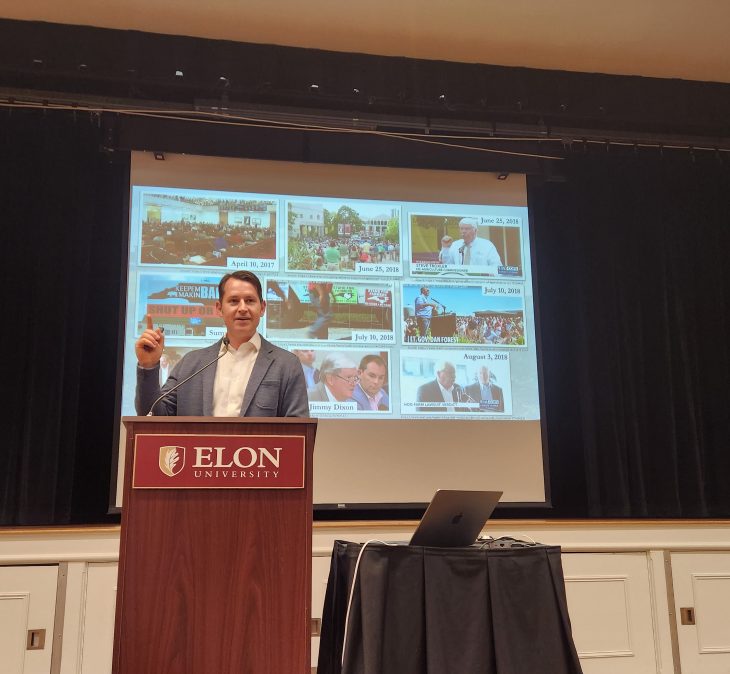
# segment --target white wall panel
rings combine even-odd
[[[697,627],[676,625],[683,674],[729,674],[730,621],[725,607],[730,606],[730,521],[579,521],[490,520],[486,531],[494,536],[508,535],[562,546],[568,601],[576,641],[585,674],[674,674],[670,612],[687,605],[696,607]],[[0,530],[0,584],[0,593],[12,595],[0,609],[0,674],[13,673],[11,656],[18,660],[19,639],[11,634],[21,621],[25,594],[31,593],[27,610],[32,611],[37,590],[44,586],[48,643],[52,640],[53,616],[58,562],[67,562],[68,570],[61,674],[110,674],[119,532],[118,526],[101,528]],[[312,617],[320,617],[333,540],[407,540],[416,522],[403,522],[315,523],[313,541]],[[26,667],[46,657],[42,672],[48,673],[51,653],[48,649],[23,655]],[[666,588],[667,570],[673,571],[676,603]],[[318,639],[312,641],[312,661],[316,663]],[[24,650],[28,620],[22,629]],[[37,582],[35,573],[49,578]],[[23,671],[36,674],[38,668]]]
[[[312,560],[312,619],[321,619],[323,611],[323,606],[331,559],[331,556],[314,556]],[[318,657],[319,637],[312,637],[311,654],[312,667],[316,667]]]
[[[730,553],[672,553],[671,558],[678,639],[682,674],[728,674],[730,668]],[[695,625],[681,625],[681,608],[694,608]]]
[[[644,674],[658,671],[654,631],[652,592],[647,554],[638,553],[608,554],[573,554],[562,555],[569,610],[575,643],[585,674]]]
[[[3,671],[9,674],[23,674],[26,645],[25,640],[28,627],[28,616],[30,601],[30,594],[26,592],[0,592],[0,654]]]
[[[51,657],[54,639],[54,619],[58,573],[58,566],[23,566],[21,567],[0,567],[0,673],[5,674],[48,674],[51,664]],[[28,629],[45,629],[45,647],[41,650],[26,650]]]
[[[107,674],[111,673],[114,631],[117,576],[117,563],[99,563],[88,565],[87,573],[84,614],[82,622],[82,634],[80,666],[80,674]]]

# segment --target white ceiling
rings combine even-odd
[[[501,0],[368,0],[361,2],[326,0],[35,0],[0,0],[0,17],[106,27],[353,52],[552,69],[730,82],[729,0]]]

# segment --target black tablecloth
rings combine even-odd
[[[559,547],[543,546],[517,549],[437,548],[369,544],[362,556],[350,614],[344,667],[340,665],[349,592],[361,544],[336,541],[326,590],[317,674],[581,674],[581,668],[571,636]]]

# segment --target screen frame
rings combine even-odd
[[[552,507],[549,474],[549,456],[547,442],[542,355],[542,344],[540,326],[539,291],[536,280],[536,254],[534,216],[528,207],[526,228],[529,233],[529,248],[532,285],[537,384],[537,391],[540,414],[540,423],[542,471],[545,501],[512,501],[498,505],[500,512],[520,511],[524,509],[544,509]],[[428,502],[379,502],[356,502],[343,504],[331,503],[314,503],[315,519],[328,520],[353,519],[391,519],[398,517],[420,516]],[[124,215],[127,226],[124,234],[125,248],[122,252],[124,278],[122,284],[120,308],[120,325],[125,325],[126,294],[129,280],[128,271],[130,237],[129,222],[130,200],[124,203]],[[113,451],[114,457],[112,480],[110,486],[110,512],[119,512],[116,496],[119,492],[118,477],[120,424],[115,424],[115,439]],[[117,417],[121,417],[121,385],[122,373],[121,364],[124,352],[124,331],[121,331],[118,353]],[[132,184],[131,172],[126,179],[130,197]],[[526,205],[530,202],[525,175]],[[447,169],[424,169],[431,172],[442,172]],[[226,157],[229,161],[236,158]]]

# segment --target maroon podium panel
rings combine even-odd
[[[114,674],[139,674],[147,671],[171,674],[309,673],[310,667],[311,541],[312,503],[312,451],[317,421],[302,419],[229,419],[185,417],[144,417],[124,419],[127,430],[125,479],[113,667]]]
[[[305,485],[305,436],[266,435],[259,436],[199,434],[195,435],[137,434],[135,438],[132,488],[178,489],[190,488],[229,489],[303,489]]]

